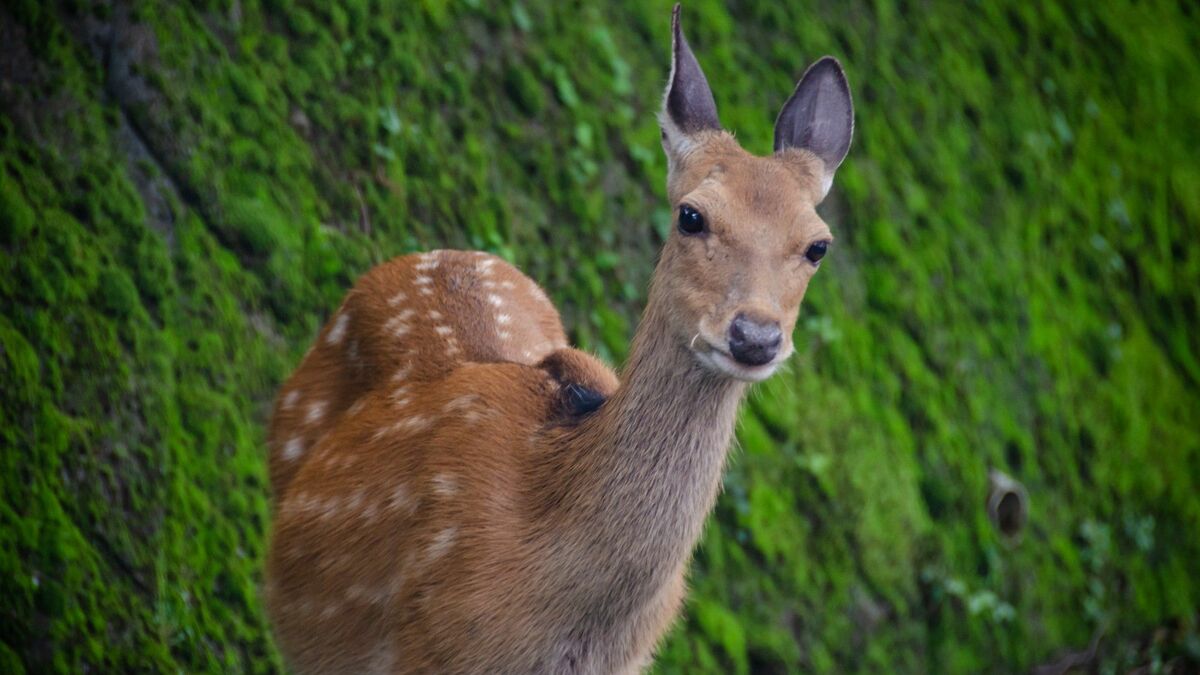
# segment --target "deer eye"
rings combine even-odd
[[[680,232],[686,235],[695,235],[703,233],[706,228],[705,219],[697,210],[690,206],[685,204],[680,206],[678,225]]]
[[[809,246],[804,255],[810,261],[815,264],[817,263],[826,255],[829,241],[817,241]]]

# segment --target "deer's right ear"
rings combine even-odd
[[[660,117],[664,148],[671,166],[686,156],[694,145],[693,136],[699,132],[707,130],[720,130],[714,98],[706,78],[683,33],[680,23],[680,6],[676,3],[672,15],[672,66]]]
[[[839,62],[834,57],[826,56],[811,65],[800,80],[792,96],[784,105],[777,120],[775,130],[775,152],[790,148],[797,148],[810,151],[823,161],[824,167],[821,198],[827,193],[832,184],[834,174],[849,150],[854,127],[852,99],[845,74]]]

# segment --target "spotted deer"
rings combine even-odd
[[[816,211],[849,147],[853,124],[850,92],[840,64],[828,56],[808,68],[777,119],[773,155],[751,156],[720,125],[709,85],[680,28],[677,6],[673,15],[673,59],[660,120],[676,224],[664,244],[643,315],[620,378],[592,356],[569,347],[557,311],[536,283],[499,258],[484,253],[443,250],[397,258],[368,272],[348,294],[278,398],[270,431],[270,470],[276,505],[265,598],[280,649],[295,672],[454,673],[632,673],[648,666],[657,643],[680,611],[689,559],[717,495],[736,415],[747,384],[769,377],[793,351],[791,336],[800,302],[833,237]]]

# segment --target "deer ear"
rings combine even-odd
[[[680,6],[676,3],[672,15],[673,48],[672,68],[664,98],[663,110],[660,116],[664,147],[671,161],[686,154],[691,144],[689,138],[702,130],[720,130],[714,98],[705,76],[686,40],[680,24]]]
[[[850,147],[854,124],[852,99],[845,74],[839,62],[831,56],[826,56],[811,65],[803,75],[790,99],[784,105],[776,122],[774,147],[776,152],[789,148],[809,150],[824,162],[824,174],[822,186],[822,198],[832,185],[834,173],[845,157]]]

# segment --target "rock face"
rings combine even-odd
[[[631,2],[581,7],[530,0],[498,11],[481,4],[248,1],[190,3],[10,2],[0,10],[0,671],[277,671],[282,668],[266,627],[259,587],[270,511],[264,427],[269,400],[353,280],[374,263],[412,249],[488,249],[512,261],[552,293],[573,341],[619,364],[669,215],[662,209],[664,172],[654,114],[666,79],[668,11]],[[658,661],[661,672],[980,672],[1083,660],[1122,672],[1157,658],[1180,669],[1195,668],[1182,644],[1196,640],[1200,509],[1200,353],[1197,348],[1200,201],[1196,200],[1200,67],[1193,57],[1200,19],[1183,4],[1005,7],[988,2],[927,13],[859,2],[803,7],[769,1],[693,12],[692,31],[705,45],[723,119],[754,152],[770,148],[772,110],[798,74],[785,68],[833,52],[848,67],[858,110],[857,142],[827,203],[836,240],[802,312],[793,367],[750,395],[730,473],[694,568],[689,606]],[[1017,480],[1029,498],[1019,538],[1001,535],[986,514],[991,469]]]

